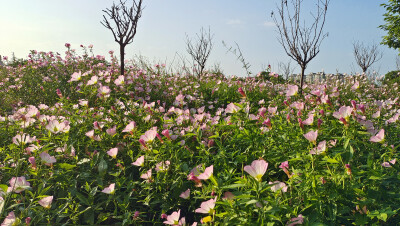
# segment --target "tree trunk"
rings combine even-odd
[[[304,75],[305,70],[305,66],[301,66],[301,79],[300,92],[300,96],[302,96],[303,87]]]
[[[125,51],[125,47],[124,45],[120,45],[120,74],[123,75],[124,75],[124,59]]]

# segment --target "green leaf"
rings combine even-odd
[[[89,200],[83,195],[81,193],[77,192],[76,191],[76,196],[80,201],[81,202],[86,205],[89,206],[90,206]]]
[[[4,184],[0,184],[0,189],[4,191],[2,192],[6,192],[8,188],[8,186]]]
[[[57,165],[59,166],[59,167],[66,170],[70,170],[76,167],[76,165],[74,165],[66,163],[61,163]]]
[[[249,205],[254,204],[258,202],[258,200],[253,200],[255,199],[251,200],[247,202],[246,201],[246,205]]]
[[[222,187],[222,189],[230,189],[242,187],[246,186],[246,184],[230,184],[232,185],[227,185]]]
[[[106,172],[108,168],[107,162],[103,159],[101,159],[98,166],[98,170],[100,175],[104,175]]]

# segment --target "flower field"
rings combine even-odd
[[[338,80],[329,75],[325,84],[307,84],[301,97],[298,93],[299,87],[295,84],[281,82],[273,76],[267,78],[262,76],[244,78],[230,77],[210,72],[201,77],[169,73],[163,65],[140,67],[134,64],[128,67],[125,76],[119,74],[116,58],[109,63],[101,56],[93,56],[90,48],[83,47],[86,54],[79,56],[69,48],[65,58],[53,53],[33,52],[25,64],[0,67],[0,221],[5,225],[19,224],[78,225],[286,225],[396,225],[400,220],[400,119],[399,85],[376,85],[361,75]]]

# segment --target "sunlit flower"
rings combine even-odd
[[[314,131],[310,130],[312,131],[307,132],[309,133],[303,134],[303,135],[307,140],[315,145],[316,143],[317,138],[318,134],[318,130]]]
[[[77,81],[81,80],[82,75],[80,70],[79,72],[75,72],[71,75],[71,79],[67,82]]]
[[[46,129],[55,134],[66,132],[68,132],[70,129],[69,122],[67,121],[65,121],[61,123],[57,120],[53,119],[55,120],[50,121],[48,125],[47,124]]]
[[[115,159],[118,153],[118,148],[113,148],[108,151],[107,152],[108,155]]]
[[[250,164],[252,165],[247,165],[244,167],[244,171],[245,171],[253,177],[258,181],[261,181],[262,177],[265,173],[268,167],[268,163],[264,160],[255,160]]]
[[[22,145],[36,141],[36,136],[32,137],[30,137],[30,135],[23,133],[25,134],[18,134],[12,138],[14,144],[18,145]]]
[[[185,219],[184,217],[180,219],[180,209],[177,213],[176,211],[172,213],[173,214],[167,216],[167,220],[163,222],[164,224],[171,225],[181,226],[185,225],[186,221],[185,223]]]
[[[15,224],[17,220],[13,211],[11,211],[4,220],[1,225],[2,226],[11,226],[15,225]]]
[[[293,96],[297,95],[298,91],[298,86],[296,85],[288,85],[288,88],[286,92],[286,96]]]
[[[297,225],[301,224],[300,225],[304,223],[304,218],[301,213],[300,215],[299,213],[298,217],[294,218],[290,218],[292,219],[287,223],[287,226],[293,226]]]
[[[131,164],[137,166],[142,167],[144,164],[144,156],[140,156],[136,161]]]
[[[384,131],[385,133],[384,129],[381,129],[376,135],[371,137],[369,141],[379,143],[383,143],[384,141]]]
[[[319,142],[318,146],[312,149],[309,153],[313,155],[315,154],[318,155],[323,153],[326,152],[327,148],[325,139],[324,141]]]
[[[106,132],[107,134],[112,136],[116,134],[117,132],[116,130],[116,126],[114,125],[113,127],[106,130]]]
[[[170,164],[170,160],[169,162],[168,160],[164,162],[160,162],[156,164],[155,170],[158,172],[162,172],[167,170]]]
[[[276,181],[272,182],[269,182],[269,184],[274,184],[271,188],[272,191],[275,192],[281,190],[283,192],[287,192],[288,187],[287,186],[284,182]]]
[[[203,173],[201,173],[198,177],[198,179],[202,180],[206,180],[210,178],[212,176],[213,172],[213,165],[212,165],[208,167],[207,167]]]
[[[396,159],[394,159],[388,162],[383,162],[381,165],[384,167],[392,167],[392,164],[393,166],[396,162]]]
[[[23,175],[22,177],[11,177],[13,178],[9,181],[10,187],[9,186],[7,192],[11,192],[14,191],[15,193],[19,193],[25,190],[26,189],[30,188],[30,184],[26,179]]]
[[[341,107],[340,107],[338,111],[333,113],[333,116],[338,119],[340,120],[342,118],[346,120],[347,121],[351,115],[352,111],[353,113],[353,108],[349,106],[343,106]]]
[[[226,109],[225,110],[226,113],[235,113],[239,111],[240,109],[241,108],[236,105],[232,103],[231,103],[229,104],[228,104]]]
[[[46,165],[50,165],[56,162],[56,158],[54,156],[50,156],[47,152],[43,152],[38,155],[41,157],[41,158],[43,162],[45,162]]]
[[[128,132],[132,134],[136,126],[136,123],[133,121],[131,121],[124,129],[122,132]]]
[[[114,194],[115,192],[115,183],[110,184],[107,188],[106,186],[102,191],[103,193],[108,194]]]
[[[242,96],[244,98],[246,98],[247,97],[242,87],[240,87],[239,86],[238,91]]]
[[[216,196],[214,199],[211,199],[207,201],[201,203],[201,204],[200,208],[196,209],[195,212],[197,213],[201,213],[208,214],[212,215],[214,211],[215,205],[217,198]]]
[[[53,200],[53,196],[48,196],[44,198],[43,198],[37,202],[39,203],[39,204],[45,208],[49,209],[51,206],[51,204]]]
[[[148,171],[140,176],[140,178],[150,181],[151,181],[152,175],[152,169],[149,169]]]
[[[190,189],[185,190],[187,191],[181,193],[179,197],[180,197],[184,199],[188,199],[190,196]]]
[[[156,138],[157,134],[157,130],[153,129],[149,129],[151,130],[146,131],[144,135],[141,135],[140,139],[141,139],[147,143],[150,143]]]

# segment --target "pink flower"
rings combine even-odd
[[[212,215],[214,211],[215,205],[217,198],[216,196],[214,199],[211,199],[207,201],[201,203],[201,204],[200,208],[196,209],[195,212],[197,213],[201,213],[208,214]]]
[[[310,130],[312,131],[307,132],[309,133],[303,134],[303,135],[306,139],[315,145],[316,144],[316,140],[318,135],[318,130],[314,131]]]
[[[179,220],[180,216],[180,209],[177,213],[176,211],[172,213],[173,214],[167,216],[167,220],[163,222],[164,224],[180,226],[185,225],[186,221],[185,223],[185,219],[184,217],[180,219]]]
[[[163,134],[166,138],[167,136],[167,139],[171,140],[170,134],[168,129],[162,131],[162,136]]]
[[[355,82],[351,88],[353,90],[357,90],[359,87],[359,83],[360,82],[356,81]]]
[[[180,197],[184,199],[188,199],[190,196],[190,189],[185,190],[187,191],[181,193],[179,197]]]
[[[20,193],[25,190],[25,189],[30,188],[30,184],[23,175],[22,177],[14,177],[9,181],[10,187],[9,186],[7,192],[11,192],[14,191],[16,193]]]
[[[376,135],[371,137],[369,141],[379,143],[383,143],[384,141],[384,131],[385,133],[384,129],[381,129]]]
[[[224,193],[224,195],[223,199],[228,200],[233,200],[234,198],[234,194],[228,191]]]
[[[114,194],[115,192],[115,183],[110,184],[107,188],[106,186],[102,191],[103,193],[108,194]]]
[[[288,90],[286,92],[286,96],[293,96],[297,95],[298,91],[298,86],[296,85],[288,85]]]
[[[313,148],[309,153],[313,155],[315,154],[318,155],[324,153],[327,149],[326,142],[325,140],[321,142],[320,142],[317,147]]]
[[[31,164],[32,165],[32,169],[36,170],[35,169],[37,168],[36,164],[35,157],[31,156],[33,157],[29,157],[28,160]]]
[[[116,126],[114,125],[115,126],[106,130],[106,133],[112,136],[116,134],[117,130],[116,132]]]
[[[312,125],[314,121],[314,115],[312,114],[310,114],[308,118],[302,122],[304,125]]]
[[[279,167],[279,168],[284,169],[288,169],[289,167],[288,161],[284,161],[286,162],[282,162]]]
[[[150,181],[151,181],[152,175],[152,169],[149,169],[148,171],[140,176],[140,178]]]
[[[304,218],[301,213],[300,215],[299,213],[298,217],[294,218],[291,219],[287,224],[287,226],[292,226],[302,224],[304,223]]]
[[[67,82],[77,81],[81,80],[82,75],[80,70],[79,72],[75,72],[71,75],[71,79]]]
[[[49,123],[46,127],[46,129],[55,134],[68,132],[70,129],[69,122],[67,121],[61,122],[63,123],[58,122],[58,120],[53,120],[49,122]]]
[[[166,160],[168,161],[162,162],[160,162],[156,164],[155,170],[158,172],[162,171],[161,172],[168,170],[169,164],[170,166],[170,161]]]
[[[272,182],[269,182],[269,184],[274,184],[271,188],[272,191],[275,192],[281,190],[283,192],[287,192],[288,187],[287,186],[284,182],[276,181]]]
[[[133,121],[131,121],[125,128],[122,132],[128,132],[132,134],[136,126],[136,123]]]
[[[333,116],[338,119],[340,120],[342,118],[346,120],[348,120],[352,112],[353,112],[353,108],[349,106],[344,106],[340,107],[338,111],[333,113]]]
[[[46,165],[50,165],[56,162],[56,160],[54,156],[50,156],[48,153],[44,152],[42,152],[42,153],[38,155],[41,157],[42,161],[44,161]]]
[[[229,104],[228,104],[226,109],[225,110],[226,113],[235,113],[239,111],[240,109],[241,108],[232,103],[231,103]]]
[[[99,135],[95,135],[94,130],[93,130],[86,132],[85,135],[94,140],[98,141],[102,140],[101,139]]]
[[[394,159],[388,162],[383,162],[381,165],[384,167],[392,167],[392,164],[393,166],[396,162],[396,159]]]
[[[253,177],[258,181],[261,181],[262,176],[264,175],[268,167],[268,163],[264,160],[255,160],[250,164],[252,165],[247,165],[244,167],[244,171],[245,171]]]
[[[140,156],[136,161],[131,164],[137,166],[142,167],[144,164],[144,156]]]
[[[53,200],[53,196],[48,196],[44,198],[43,198],[37,202],[39,203],[39,204],[45,208],[49,209],[51,206],[51,204]]]
[[[246,98],[247,97],[242,87],[240,87],[239,86],[238,91],[242,96],[244,98]]]
[[[201,173],[198,177],[198,179],[202,180],[206,180],[210,178],[212,176],[213,172],[213,165],[212,165],[208,167],[207,167],[203,173]]]
[[[23,133],[25,134],[18,134],[14,137],[12,139],[14,144],[18,145],[22,145],[34,142],[35,140],[36,142],[36,136],[32,137],[30,137],[30,135]]]
[[[14,213],[13,211],[9,213],[2,223],[1,226],[11,226],[15,224],[16,222],[16,218]]]
[[[141,135],[140,139],[141,139],[147,143],[151,143],[156,137],[157,135],[157,131],[155,129],[151,129],[147,131],[146,131],[144,135]]]
[[[118,148],[113,148],[108,151],[107,152],[108,155],[115,159],[118,153]]]

